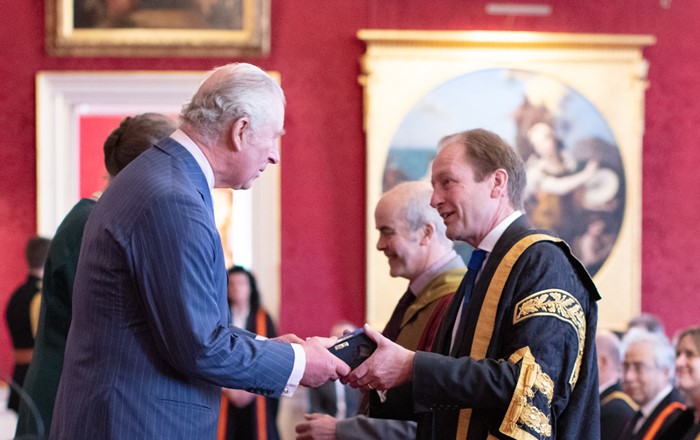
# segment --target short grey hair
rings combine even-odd
[[[638,328],[632,328],[627,333],[622,340],[622,350],[625,355],[632,345],[645,342],[651,344],[654,349],[654,360],[657,367],[669,370],[671,380],[674,376],[675,370],[675,350],[668,338],[664,334],[651,332]]]
[[[241,118],[248,117],[253,131],[270,116],[270,109],[278,101],[285,105],[285,99],[283,91],[277,82],[265,72],[256,66],[245,63],[234,63],[218,67],[211,71],[189,102],[184,105],[179,116],[182,124],[196,129],[199,134],[211,139],[215,139],[224,134],[232,123]]]
[[[452,241],[446,237],[446,227],[437,210],[430,206],[430,200],[432,196],[433,189],[429,183],[424,181],[409,181],[398,184],[385,194],[394,194],[402,200],[402,208],[399,215],[406,220],[408,227],[411,232],[418,230],[424,225],[429,223],[434,226],[437,239],[442,244],[451,245]]]

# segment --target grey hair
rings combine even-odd
[[[409,230],[413,232],[419,229],[424,225],[429,223],[434,226],[437,239],[441,244],[448,245],[452,244],[451,240],[446,237],[446,227],[437,210],[430,206],[430,200],[432,196],[433,189],[429,183],[422,181],[411,181],[400,183],[387,192],[394,194],[402,200],[402,209],[400,216],[406,220]]]
[[[596,337],[596,344],[599,354],[608,357],[614,365],[616,369],[620,369],[622,358],[621,342],[618,336],[610,330],[604,329],[598,329]]]
[[[665,332],[663,323],[659,317],[655,315],[648,313],[641,313],[631,319],[628,323],[628,330],[634,328],[640,328],[645,329],[650,332],[659,333],[663,333]]]
[[[632,328],[626,334],[622,340],[622,349],[623,353],[627,353],[631,346],[636,344],[645,342],[651,344],[654,349],[655,364],[659,368],[668,369],[671,380],[674,376],[675,370],[675,350],[668,339],[664,334],[651,332],[638,328]]]
[[[189,102],[184,105],[179,116],[181,123],[195,129],[199,134],[210,139],[215,139],[225,133],[233,122],[241,118],[246,117],[250,119],[251,128],[254,132],[259,125],[270,117],[270,110],[277,100],[284,105],[286,101],[282,89],[273,78],[256,66],[245,63],[234,63],[219,67],[211,71]]]

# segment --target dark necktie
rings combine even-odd
[[[455,340],[452,347],[451,354],[454,355],[455,351],[458,347],[458,341],[464,338],[464,333],[466,326],[467,311],[469,303],[478,272],[481,267],[486,256],[486,251],[481,249],[474,249],[467,266],[468,270],[463,283],[462,287],[464,294],[462,300],[462,308],[458,330],[455,334]]]
[[[383,332],[384,336],[394,342],[398,336],[405,313],[407,309],[415,300],[415,296],[409,287],[400,299],[395,308],[390,319],[387,324]]]
[[[638,434],[638,432],[641,428],[643,426],[643,422],[640,421],[644,418],[644,415],[641,410],[638,410],[634,415],[631,421],[629,429],[628,428],[627,433],[631,436],[634,434]]]
[[[481,249],[473,249],[470,259],[467,266],[468,269],[465,282],[463,301],[462,299],[463,307],[463,313],[469,302],[476,279],[476,278],[486,256],[486,251]]]

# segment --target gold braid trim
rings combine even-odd
[[[534,436],[522,428],[523,424],[542,437],[552,437],[552,428],[549,420],[549,416],[541,411],[531,403],[538,391],[547,398],[547,404],[551,405],[553,390],[553,383],[551,379],[536,362],[534,357],[530,351],[529,347],[523,347],[511,355],[508,361],[515,364],[521,361],[521,369],[514,393],[499,430],[500,432],[517,440],[535,440]]]
[[[631,408],[635,411],[638,411],[639,409],[638,405],[626,394],[620,391],[615,391],[610,394],[600,401],[600,405],[602,406],[614,400],[622,400]]]
[[[552,433],[552,429],[547,416],[534,406],[526,404],[523,407],[519,420],[535,431],[547,437],[551,437]]]
[[[574,388],[578,379],[585,345],[586,324],[585,315],[581,306],[577,299],[569,293],[565,291],[557,289],[548,289],[533,294],[525,298],[516,304],[514,313],[513,324],[516,324],[526,319],[538,316],[549,316],[557,318],[571,325],[576,333],[578,341],[578,348],[576,360],[568,383]]]

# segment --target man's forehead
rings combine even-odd
[[[649,359],[654,357],[654,348],[652,343],[647,341],[640,341],[630,345],[630,346],[625,354],[625,358]]]
[[[443,167],[453,165],[464,165],[467,163],[464,150],[461,144],[452,143],[439,150],[435,159],[433,162],[433,170],[437,167]]]
[[[375,214],[375,228],[380,231],[387,231],[400,229],[407,222],[400,214],[400,210],[394,209],[379,209]]]

